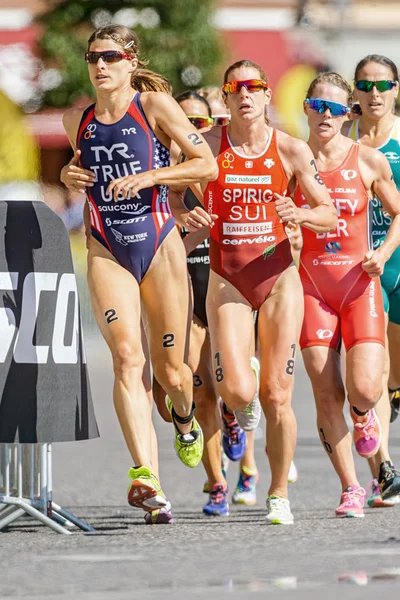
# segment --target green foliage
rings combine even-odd
[[[120,12],[121,24],[125,24],[135,30],[140,40],[141,58],[149,61],[148,68],[162,74],[172,83],[174,93],[207,85],[214,85],[219,82],[218,67],[224,58],[219,33],[210,25],[209,20],[215,4],[214,0],[60,0],[51,0],[49,12],[39,19],[44,29],[41,41],[42,56],[46,67],[58,69],[62,77],[62,82],[57,88],[46,91],[43,98],[43,107],[65,107],[76,104],[81,98],[94,97],[94,92],[87,74],[87,66],[83,59],[89,36],[99,25],[95,18],[105,17],[101,25],[108,24],[117,12],[125,9],[136,9],[137,22],[132,26]],[[132,19],[132,12],[128,16]]]

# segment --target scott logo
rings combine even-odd
[[[123,128],[122,131],[123,135],[137,134],[135,126],[131,128]]]
[[[333,332],[329,330],[326,330],[320,329],[316,332],[318,337],[318,338],[322,340],[332,338],[333,336]]]
[[[125,158],[133,158],[128,152],[128,148],[127,144],[121,143],[117,143],[112,145],[110,149],[104,146],[92,146],[90,150],[93,150],[95,154],[95,158],[96,162],[101,162],[101,152],[106,153],[108,161],[113,161],[113,153],[116,152]]]
[[[357,172],[354,170],[343,170],[342,169],[341,174],[346,181],[349,181],[353,179],[357,176]]]

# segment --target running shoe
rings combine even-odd
[[[209,494],[209,501],[204,505],[203,510],[203,514],[210,516],[229,516],[229,505],[227,500],[229,491],[228,487],[223,485],[219,483],[215,483],[211,488]]]
[[[378,481],[381,494],[383,500],[387,500],[394,497],[398,496],[400,493],[400,473],[396,471],[393,465],[389,460],[385,462],[381,463],[380,468]]]
[[[240,473],[238,482],[232,497],[233,504],[244,504],[248,506],[252,506],[256,504],[256,484],[258,483],[259,475],[257,470],[253,472],[245,466],[243,466]]]
[[[173,407],[171,399],[168,397],[168,409],[171,415],[175,431],[175,448],[178,456],[184,465],[193,468],[199,464],[202,458],[204,442],[202,429],[201,428],[195,417],[193,417],[192,428],[189,433],[183,434],[180,432],[175,422],[173,414]]]
[[[162,508],[156,509],[150,512],[146,513],[144,518],[146,524],[169,524],[174,522],[171,511],[171,505],[168,501],[166,506]]]
[[[231,461],[237,461],[243,459],[247,444],[247,438],[246,433],[239,425],[234,414],[229,411],[224,403],[222,401],[221,406],[222,430],[222,444],[224,452]]]
[[[267,507],[267,513],[266,518],[267,524],[271,524],[292,525],[294,522],[294,518],[292,513],[291,513],[289,500],[285,498],[278,497],[274,495],[270,495],[268,498],[266,503]]]
[[[395,504],[394,499],[388,500],[383,500],[381,494],[379,486],[378,479],[374,478],[372,482],[371,496],[368,498],[367,503],[370,508],[392,507]]]
[[[353,410],[351,408],[350,414],[354,423],[354,428],[353,437],[356,450],[361,457],[369,458],[375,455],[379,449],[381,438],[381,430],[379,421],[374,409],[369,410],[364,422],[359,422],[355,419]]]
[[[350,486],[342,492],[340,503],[338,507],[335,511],[338,517],[355,517],[360,518],[364,517],[364,499],[366,492],[361,486]]]
[[[400,413],[400,389],[398,389],[394,391],[393,390],[389,390],[389,394],[391,395],[390,404],[391,402],[391,416],[390,421],[391,423],[395,421],[399,415]]]
[[[294,461],[292,461],[290,467],[288,475],[288,482],[290,483],[294,483],[297,481],[298,477],[298,471]]]
[[[239,411],[235,411],[235,416],[240,427],[245,431],[252,431],[258,426],[261,416],[261,407],[259,399],[260,373],[260,363],[256,357],[250,357],[250,363],[256,378],[256,392],[254,398],[246,408]]]
[[[166,507],[168,503],[158,480],[147,467],[141,466],[130,468],[128,472],[131,482],[128,488],[128,503],[132,506],[143,509],[147,511],[152,511],[161,508]]]

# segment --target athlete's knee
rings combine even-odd
[[[279,422],[284,415],[291,407],[292,386],[282,386],[277,383],[274,384],[264,385],[260,391],[260,401],[264,411],[267,420],[275,423]]]
[[[244,410],[252,401],[256,392],[255,383],[253,386],[253,381],[246,383],[245,381],[233,380],[231,381],[224,381],[223,389],[221,389],[221,395],[224,401],[231,410]]]
[[[128,341],[121,341],[116,345],[112,351],[113,366],[115,375],[123,378],[134,371],[135,371],[142,377],[143,370],[145,363],[145,358],[141,349],[135,344]]]
[[[154,374],[160,384],[166,391],[169,394],[182,392],[190,379],[191,373],[187,365],[168,362],[164,360],[156,360],[152,362],[153,366]]]

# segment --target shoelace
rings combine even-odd
[[[283,498],[269,498],[269,504],[272,510],[272,511],[280,513],[284,512],[287,507],[286,503]]]
[[[225,497],[225,492],[224,488],[220,485],[212,488],[211,489],[209,494],[210,498],[210,503],[213,504],[219,504],[223,502]]]
[[[388,481],[392,479],[393,477],[400,476],[399,472],[391,465],[387,465],[389,466],[386,466],[383,472],[383,479],[386,481]]]
[[[347,492],[343,492],[342,496],[346,496],[346,500],[341,504],[344,506],[350,506],[359,499],[364,497],[365,493],[364,489],[360,487],[355,490],[351,490]]]
[[[239,425],[235,419],[229,421],[225,419],[225,423],[227,430],[227,434],[233,444],[237,444],[238,442],[238,437],[240,429]]]
[[[242,492],[247,492],[251,486],[251,480],[253,476],[248,476],[244,474],[241,473],[239,477],[239,482],[238,480],[237,488]]]
[[[363,430],[365,440],[368,440],[372,438],[371,433],[373,430],[376,420],[374,416],[372,412],[366,424],[364,425],[361,423],[356,423],[355,426],[358,429]]]

